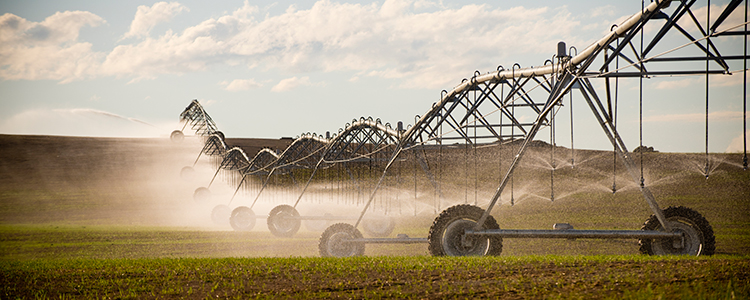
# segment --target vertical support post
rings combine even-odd
[[[611,120],[607,118],[606,114],[600,113],[605,111],[604,107],[596,95],[589,80],[584,78],[582,84],[585,89],[581,89],[582,94],[589,105],[605,133],[624,163],[634,181],[639,181],[639,175],[635,163],[628,153],[624,143],[615,128],[612,124]],[[652,211],[666,231],[671,231],[671,227],[667,222],[663,213],[650,190],[641,182],[640,189],[647,203],[650,207]],[[589,91],[594,97],[596,101],[596,106],[592,99],[586,91]],[[640,178],[643,179],[642,172]],[[599,107],[597,110],[597,104]]]

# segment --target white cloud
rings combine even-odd
[[[677,80],[659,80],[655,85],[655,89],[668,90],[676,89],[680,89],[694,85],[699,83],[700,79],[693,77],[690,77]],[[705,82],[705,79],[702,80]]]
[[[204,70],[214,63],[236,65],[240,60],[250,68],[281,70],[288,73],[313,72],[354,71],[381,77],[403,79],[403,86],[428,88],[443,87],[478,68],[494,69],[497,63],[528,52],[549,53],[554,50],[554,42],[544,48],[540,46],[552,40],[566,39],[571,45],[579,41],[570,35],[579,23],[564,9],[553,11],[546,8],[527,9],[522,7],[503,9],[493,9],[485,5],[469,5],[456,9],[435,8],[430,11],[417,13],[417,9],[430,9],[428,2],[388,1],[380,6],[376,3],[365,5],[318,1],[308,10],[290,9],[280,15],[262,16],[260,10],[247,4],[231,14],[202,22],[179,33],[169,32],[157,38],[145,38],[142,42],[118,46],[109,54],[103,64],[104,74],[131,76],[135,78],[152,78],[164,73],[179,73]]]
[[[322,83],[312,83],[309,77],[307,76],[299,78],[295,76],[295,77],[283,79],[278,84],[271,88],[271,91],[276,92],[282,92],[294,89],[301,86],[319,86],[324,84]]]
[[[615,7],[612,5],[604,5],[606,6],[601,6],[592,8],[590,11],[591,16],[594,17],[602,16],[611,17],[615,16]]]
[[[221,85],[225,86],[225,90],[230,91],[241,91],[253,89],[258,88],[263,86],[263,84],[257,82],[253,79],[236,79],[230,82],[222,82]]]
[[[709,80],[709,85],[712,87],[719,87],[740,86],[743,84],[744,80],[742,71],[738,71],[740,72],[735,72],[730,75],[723,75],[711,76]]]
[[[744,151],[744,146],[747,142],[748,141],[746,138],[743,144],[743,138],[750,136],[750,130],[749,130],[745,133],[745,137],[741,134],[733,139],[732,140],[729,145],[725,151],[725,152],[730,153],[740,153]]]
[[[77,42],[79,32],[83,26],[90,26],[94,27],[105,23],[103,18],[88,12],[74,11],[58,12],[41,22],[33,22],[9,13],[0,16],[0,78],[8,80],[43,80],[48,79],[66,82],[94,76],[102,55],[91,51],[92,44],[83,42]]]
[[[177,2],[158,2],[150,7],[144,5],[138,6],[137,11],[128,31],[122,38],[123,39],[134,37],[143,37],[148,36],[152,28],[158,24],[172,19],[177,14],[183,11],[189,11],[188,8]]]
[[[705,122],[705,113],[692,113],[690,114],[669,114],[650,116],[643,119],[644,122]],[[709,113],[709,122],[714,122],[721,121],[721,122],[742,120],[743,115],[741,111],[718,111]]]
[[[744,23],[744,8],[740,4],[717,29],[717,33],[743,23]],[[696,19],[699,22],[701,27],[706,28],[706,15],[708,11],[708,6],[695,6],[691,9]],[[700,31],[692,19],[687,14],[677,23],[691,33],[699,33]],[[717,19],[727,6],[726,4],[720,6],[718,5],[712,4],[710,8],[711,18],[712,21]],[[741,28],[735,28],[735,32]],[[695,38],[699,38],[703,36],[701,35]]]
[[[659,81],[653,85],[655,89],[669,90],[689,88],[694,86],[705,87],[705,76],[691,76],[676,80],[662,79],[656,79]],[[736,72],[730,75],[713,75],[709,77],[709,87],[721,87],[740,86],[743,82],[743,74],[741,70],[740,72]]]
[[[403,88],[445,88],[478,70],[494,70],[498,63],[511,64],[517,56],[538,53],[546,57],[554,52],[556,42],[562,40],[581,49],[587,46],[580,37],[581,22],[565,8],[493,8],[487,5],[467,5],[457,8],[445,8],[435,2],[392,0],[382,3],[360,4],[338,3],[321,0],[308,9],[291,8],[278,15],[264,15],[262,10],[245,2],[241,8],[217,18],[211,18],[179,32],[170,30],[157,37],[149,37],[149,30],[187,8],[176,2],[160,2],[150,7],[140,6],[125,37],[143,37],[136,41],[119,45],[107,53],[92,51],[92,45],[85,43],[48,45],[49,49],[40,47],[13,52],[14,62],[0,65],[0,79],[52,79],[66,82],[97,76],[115,76],[129,78],[133,81],[155,78],[162,74],[179,74],[206,70],[213,66],[242,65],[259,70],[277,70],[283,73],[355,71],[361,77],[370,76],[399,79]],[[10,39],[19,39],[18,33],[10,32]]]

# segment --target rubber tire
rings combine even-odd
[[[221,225],[227,225],[231,216],[232,210],[226,205],[221,204],[223,205],[218,205],[213,208],[211,214],[211,218],[214,224]]]
[[[368,236],[377,237],[386,237],[390,235],[393,231],[395,227],[395,222],[393,218],[388,216],[384,216],[376,218],[365,218],[362,223],[362,227],[364,231]]]
[[[209,189],[204,187],[200,187],[195,190],[195,191],[193,195],[193,200],[199,203],[205,203],[210,201],[211,199],[211,193]]]
[[[473,253],[459,253],[463,251],[458,249],[454,249],[447,251],[443,247],[446,231],[453,226],[460,226],[466,229],[469,225],[473,227],[483,214],[485,210],[479,207],[467,204],[463,204],[451,207],[441,212],[435,220],[430,228],[428,240],[428,249],[432,256],[455,256],[478,255],[487,255],[492,256],[499,255],[502,251],[502,238],[497,236],[477,237],[477,240],[487,238],[487,248],[479,254]],[[494,218],[490,214],[481,229],[499,229],[499,226]],[[458,234],[447,238],[453,240],[460,239],[462,234]],[[460,230],[452,230],[452,232],[460,232]]]
[[[659,240],[649,239],[645,239],[639,240],[640,247],[639,251],[643,254],[654,255],[713,255],[715,252],[715,238],[712,227],[704,217],[699,213],[687,207],[680,206],[678,207],[669,207],[663,211],[665,217],[670,224],[674,224],[676,228],[681,228],[692,232],[686,232],[687,235],[693,234],[697,239],[686,238],[686,243],[698,243],[691,246],[687,245],[681,249],[673,248],[671,239],[663,239],[659,245]],[[645,230],[662,230],[662,226],[655,215],[651,215],[640,229]],[[696,253],[685,253],[692,248],[697,248]]]
[[[336,223],[327,228],[322,234],[319,243],[319,252],[322,257],[345,257],[360,256],[364,255],[365,248],[365,244],[360,242],[354,243],[341,242],[346,239],[358,239],[363,237],[360,231],[356,229],[353,225],[344,223]]]
[[[181,143],[184,139],[184,134],[182,131],[178,130],[174,130],[170,135],[170,140],[175,143]]]
[[[232,228],[236,231],[250,231],[254,227],[256,222],[256,218],[254,212],[249,207],[245,206],[241,206],[234,209],[231,214],[229,221]]]
[[[269,230],[274,236],[281,237],[291,237],[299,231],[301,224],[301,219],[285,219],[285,217],[299,217],[298,211],[293,207],[289,205],[279,205],[272,209],[267,219],[267,225]]]

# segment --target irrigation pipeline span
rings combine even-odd
[[[494,254],[499,251],[501,237],[518,237],[522,235],[493,228],[497,225],[490,213],[509,183],[513,188],[513,173],[541,128],[551,128],[550,144],[554,150],[554,117],[559,112],[566,95],[578,94],[590,109],[634,182],[638,182],[646,204],[653,213],[650,227],[654,232],[624,232],[580,233],[580,237],[627,237],[641,239],[643,253],[669,253],[712,254],[714,245],[713,235],[707,222],[697,212],[673,208],[661,209],[652,193],[644,183],[642,161],[639,169],[636,155],[628,149],[617,131],[618,79],[635,78],[640,81],[641,143],[637,149],[644,149],[642,142],[643,79],[664,76],[706,76],[706,177],[709,173],[708,132],[709,76],[743,72],[743,109],[747,111],[747,1],[730,0],[717,14],[706,13],[705,23],[695,18],[697,9],[711,10],[712,5],[698,6],[696,1],[655,1],[642,5],[642,9],[621,23],[611,26],[609,33],[581,51],[559,42],[556,53],[541,66],[525,68],[515,63],[509,69],[499,65],[494,71],[483,73],[477,71],[450,91],[443,90],[440,99],[424,115],[416,117],[414,124],[405,129],[400,121],[396,129],[370,118],[355,120],[333,136],[304,135],[296,140],[279,156],[260,152],[251,161],[244,155],[228,155],[235,152],[217,140],[224,137],[197,101],[193,101],[180,116],[200,135],[207,136],[207,147],[201,152],[224,157],[219,169],[238,170],[241,176],[240,187],[248,174],[265,174],[261,193],[277,170],[308,169],[310,176],[291,209],[283,210],[285,218],[274,219],[298,221],[303,218],[294,210],[318,170],[352,162],[377,162],[380,175],[369,187],[369,197],[361,203],[362,210],[353,225],[334,225],[322,234],[320,249],[322,255],[344,256],[361,254],[365,243],[395,243],[428,242],[431,254],[440,255]],[[451,207],[443,211],[434,222],[427,239],[403,238],[370,240],[363,238],[357,229],[382,186],[390,168],[407,155],[421,165],[437,194],[441,194],[440,186],[427,163],[427,150],[459,144],[475,149],[493,144],[512,143],[518,145],[506,164],[498,186],[484,209],[474,206]],[[742,51],[728,45],[727,40],[739,37],[745,41]],[[740,14],[744,8],[744,22],[728,24],[733,13]],[[524,232],[523,237],[550,237],[550,232]],[[600,94],[592,83],[594,79],[604,80],[604,91]],[[730,70],[732,61],[742,61],[742,70]],[[560,237],[575,238],[577,233],[572,231]],[[175,131],[172,138],[181,139],[181,131]],[[746,145],[742,164],[747,168]],[[705,67],[690,68],[696,66],[695,62],[705,62]],[[689,220],[687,227],[674,219]],[[648,23],[658,30],[645,30]],[[746,132],[746,115],[742,125]],[[683,53],[698,53],[688,57]],[[683,44],[672,44],[681,39]],[[573,141],[571,128],[571,151]]]

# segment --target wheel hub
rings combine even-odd
[[[344,232],[339,232],[332,234],[327,245],[328,252],[334,256],[339,257],[343,257],[354,256],[356,253],[356,247],[354,247],[354,243],[350,242],[353,237],[348,233]]]
[[[251,221],[252,217],[251,215],[245,212],[241,212],[235,216],[236,222],[239,225],[243,227],[246,227],[250,225],[252,220]]]
[[[276,215],[276,219],[275,220],[274,225],[278,230],[283,231],[289,231],[293,229],[296,223],[291,213],[285,212],[281,212]]]
[[[701,253],[703,236],[700,231],[692,226],[689,220],[684,220],[681,218],[672,218],[668,220],[673,231],[682,233],[682,238],[655,240],[652,245],[652,248],[655,254],[662,255],[697,255]]]
[[[462,220],[455,220],[448,225],[443,236],[443,247],[447,255],[451,256],[484,255],[489,248],[489,241],[485,238],[477,236],[466,235],[465,232],[468,229],[473,229],[476,224],[476,222],[472,220],[460,219]]]

